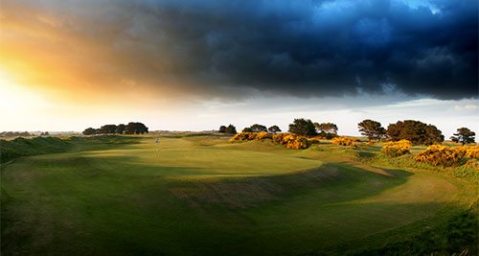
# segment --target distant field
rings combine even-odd
[[[449,236],[452,230],[457,229],[449,223],[464,218],[466,237],[462,243],[472,248],[477,244],[477,237],[468,233],[476,223],[477,184],[466,178],[456,178],[448,171],[404,167],[396,160],[391,162],[377,157],[379,153],[379,146],[367,146],[357,150],[329,144],[319,144],[305,150],[292,150],[267,142],[228,143],[228,137],[200,135],[196,136],[165,136],[158,145],[153,136],[80,138],[66,140],[68,145],[51,147],[56,153],[37,151],[2,165],[1,175],[1,225],[2,255],[299,255],[346,254],[385,255],[388,250],[412,254],[425,247],[450,247],[447,243],[461,244]],[[429,241],[415,241],[419,237],[429,236],[438,244],[428,245]]]

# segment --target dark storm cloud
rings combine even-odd
[[[478,96],[478,1],[409,1],[403,0],[353,1],[228,1],[142,1],[117,3],[113,9],[103,2],[82,2],[76,11],[68,2],[61,5],[52,4],[46,7],[61,12],[66,9],[87,20],[82,27],[76,27],[75,33],[84,33],[97,43],[107,45],[116,56],[111,69],[133,80],[146,80],[151,84],[158,84],[167,80],[183,84],[192,91],[217,92],[221,94],[231,88],[243,89],[247,88],[301,96],[328,96],[354,94],[358,92],[385,93],[394,88],[408,94],[426,94],[437,98],[452,99]]]

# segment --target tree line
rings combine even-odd
[[[415,144],[421,144],[430,145],[443,142],[445,138],[441,131],[437,127],[433,125],[414,120],[409,120],[399,121],[389,124],[387,128],[383,127],[380,122],[368,119],[359,122],[358,126],[359,132],[370,141],[377,140],[388,140],[393,141],[408,140]],[[311,137],[314,136],[320,136],[329,139],[337,137],[338,127],[336,124],[329,122],[320,123],[311,121],[310,119],[298,118],[293,121],[289,126],[288,132],[298,135]],[[460,127],[457,131],[450,139],[454,142],[464,144],[475,142],[475,133],[466,127]],[[276,124],[267,128],[265,125],[258,124],[254,124],[249,127],[244,128],[241,132],[266,132],[274,134],[282,131]],[[228,126],[220,126],[219,133],[236,134],[236,128],[231,124]]]
[[[146,127],[143,123],[139,122],[129,122],[127,125],[123,124],[116,125],[114,124],[108,124],[104,125],[97,129],[90,127],[85,129],[82,133],[85,135],[109,134],[141,134],[148,133],[148,127]]]
[[[368,140],[375,140],[388,139],[393,141],[397,141],[405,139],[410,141],[414,144],[421,144],[430,145],[443,142],[445,138],[441,131],[436,126],[418,121],[414,120],[409,120],[399,121],[389,125],[387,129],[383,128],[379,122],[367,119],[359,123],[358,126],[360,133],[368,138]],[[476,133],[465,127],[457,128],[457,132],[450,137],[451,141],[462,144],[475,143],[475,134]]]

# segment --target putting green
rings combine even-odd
[[[333,252],[365,247],[364,240],[372,247],[384,243],[400,234],[406,237],[421,232],[425,226],[417,223],[433,226],[467,207],[474,199],[461,182],[430,171],[391,169],[362,165],[350,152],[328,145],[320,145],[304,151],[289,150],[267,142],[228,143],[226,138],[205,137],[163,138],[158,145],[153,137],[140,137],[131,144],[106,143],[97,148],[80,145],[67,152],[19,158],[2,168],[2,252],[6,255],[160,255],[258,255],[299,254],[318,251]]]

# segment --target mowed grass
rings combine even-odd
[[[228,143],[227,138],[209,136],[162,138],[160,144],[154,143],[155,137],[130,138],[115,137],[113,142],[75,139],[70,150],[64,153],[46,154],[20,158],[2,167],[2,255],[292,255],[323,252],[334,254],[382,245],[400,237],[406,238],[442,223],[450,217],[467,208],[475,198],[469,183],[435,172],[364,165],[352,150],[330,145],[316,145],[309,149],[297,151],[267,142]]]

